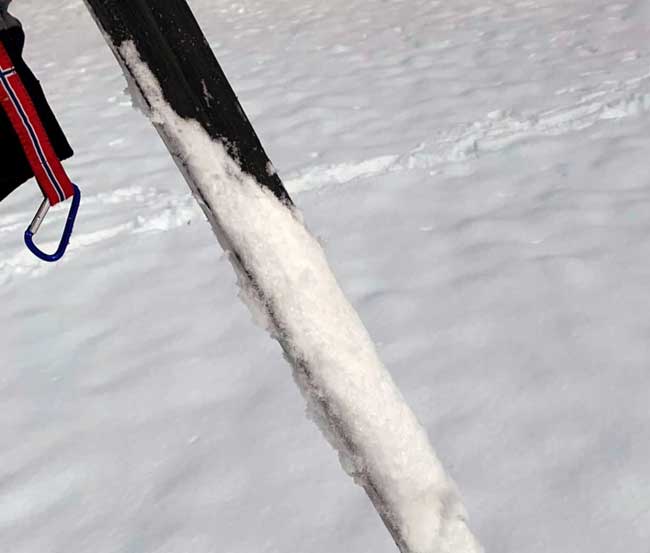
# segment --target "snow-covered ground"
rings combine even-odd
[[[460,488],[475,532],[487,550],[508,553],[646,553],[650,536],[650,345],[650,43],[650,1],[558,0],[391,0],[298,0],[244,1],[192,0],[192,6],[269,153],[309,225],[323,243],[341,283],[376,340],[382,356]],[[361,489],[350,484],[331,449],[304,413],[304,405],[278,347],[252,320],[237,296],[236,278],[150,124],[131,108],[123,77],[80,0],[20,0],[14,9],[28,30],[27,54],[78,153],[66,166],[86,194],[68,258],[54,267],[41,265],[23,250],[21,235],[40,199],[34,185],[26,185],[0,206],[0,551],[26,553],[388,552],[396,549]],[[55,209],[41,233],[54,238],[65,214]]]

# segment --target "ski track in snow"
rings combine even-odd
[[[391,172],[398,172],[411,169],[434,169],[442,166],[460,164],[487,154],[499,152],[515,144],[532,138],[551,137],[587,129],[601,121],[614,120],[641,115],[650,112],[650,92],[643,92],[644,86],[650,84],[650,74],[640,79],[634,79],[625,94],[611,94],[614,98],[607,101],[591,101],[593,97],[610,96],[609,91],[599,91],[591,94],[578,104],[541,113],[527,118],[519,117],[511,113],[491,112],[482,120],[462,125],[442,133],[433,144],[423,143],[407,153],[399,155],[387,155],[354,163],[350,162],[325,166],[307,167],[298,176],[290,174],[286,181],[288,188],[296,193],[333,184],[344,184],[359,178],[369,178]],[[453,175],[458,169],[451,167],[446,171]],[[440,171],[445,172],[444,166]]]
[[[534,138],[552,137],[584,130],[604,121],[615,121],[629,117],[642,116],[650,111],[650,92],[645,92],[650,82],[650,74],[632,79],[625,83],[612,83],[608,89],[592,92],[575,105],[551,110],[525,118],[509,113],[491,112],[482,120],[462,125],[442,133],[431,145],[423,143],[403,154],[381,156],[360,161],[307,167],[296,174],[288,174],[284,184],[294,194],[331,185],[347,184],[358,179],[365,179],[415,169],[427,169],[451,175],[464,170],[462,166],[467,161],[502,151],[515,144]],[[76,231],[71,246],[71,251],[97,245],[104,241],[127,234],[169,231],[203,218],[201,211],[189,194],[161,194],[154,188],[144,189],[138,186],[118,189],[111,193],[101,193],[84,198],[84,216],[89,219],[103,212],[111,205],[126,204],[129,211],[138,214],[132,221],[91,232]],[[12,274],[37,276],[46,273],[49,266],[40,262],[28,252],[22,250],[0,261],[0,282],[8,280]],[[23,213],[11,213],[0,218],[0,233],[22,233],[25,219]],[[63,224],[65,213],[61,211],[48,219],[55,227]],[[55,250],[56,242],[51,241],[41,244],[45,250]],[[604,96],[606,100],[593,101]]]

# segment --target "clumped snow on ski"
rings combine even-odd
[[[147,106],[147,115],[172,147],[172,153],[198,191],[197,197],[208,204],[209,218],[214,219],[214,229],[227,251],[236,253],[243,295],[259,321],[272,314],[266,325],[280,342],[293,366],[295,378],[309,406],[310,414],[339,453],[342,466],[370,495],[405,553],[474,553],[480,550],[465,523],[465,511],[452,484],[432,450],[425,432],[406,403],[381,361],[363,324],[339,287],[320,246],[303,224],[298,213],[290,209],[248,175],[228,155],[223,144],[213,141],[197,122],[180,118],[165,100],[159,85],[131,41],[119,45],[119,56],[138,83],[129,87],[138,107]],[[255,277],[254,286],[239,266],[240,262]]]

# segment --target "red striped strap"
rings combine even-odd
[[[54,150],[34,105],[16,70],[12,61],[3,44],[0,41],[0,102],[18,136],[27,158],[37,181],[44,195],[52,206],[74,195],[74,188]]]

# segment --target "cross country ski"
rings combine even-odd
[[[379,358],[366,329],[336,282],[321,247],[304,225],[218,63],[185,0],[85,0],[122,67],[137,105],[142,107],[164,141],[237,272],[246,303],[282,347],[313,418],[339,454],[343,467],[366,491],[402,553],[474,553],[480,549],[466,525],[466,515],[455,488],[430,447],[427,435],[406,403]]]

